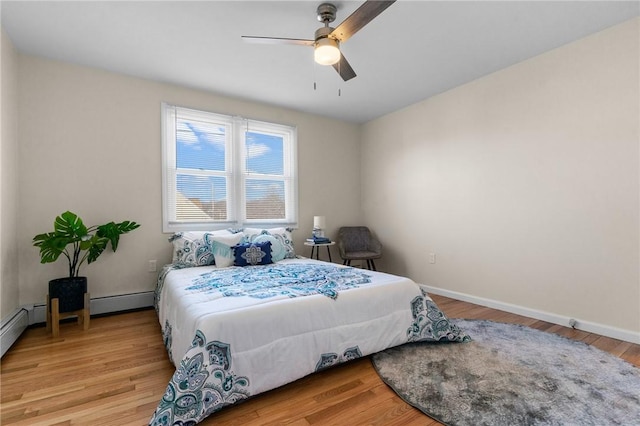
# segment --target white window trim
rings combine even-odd
[[[246,119],[201,111],[168,104],[163,102],[161,106],[162,168],[162,208],[163,232],[170,233],[182,231],[213,230],[231,227],[237,228],[242,227],[283,227],[298,228],[298,210],[297,127]],[[175,212],[170,211],[171,197],[175,197],[176,191],[176,176],[178,171],[175,167],[176,161],[175,121],[168,120],[168,116],[173,110],[173,115],[178,108],[195,116],[200,115],[207,118],[215,118],[228,123],[226,147],[228,154],[226,158],[226,170],[231,172],[219,172],[199,171],[195,173],[218,175],[222,174],[228,177],[227,196],[229,201],[236,201],[227,203],[228,221],[195,221],[183,222],[175,220]],[[284,155],[285,218],[281,220],[247,220],[245,216],[246,208],[246,199],[244,191],[247,176],[244,150],[239,149],[242,144],[238,140],[246,129],[284,136],[283,156]],[[268,176],[260,175],[255,178],[269,180]],[[284,181],[281,176],[277,181]]]

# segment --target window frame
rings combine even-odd
[[[288,125],[254,120],[241,117],[191,109],[163,102],[161,106],[162,180],[162,209],[163,233],[170,233],[184,231],[214,230],[227,228],[258,227],[266,228],[273,227],[281,227],[298,228],[298,185],[297,162],[297,127]],[[225,127],[225,171],[218,171],[195,169],[182,169],[177,167],[176,156],[177,147],[176,124],[178,116],[190,116],[205,122],[211,121]],[[177,191],[177,175],[186,175],[197,176],[223,176],[227,179],[226,190],[227,220],[195,220],[181,221],[176,219]],[[285,217],[281,219],[247,219],[246,214],[247,202],[246,183],[251,180],[272,180],[284,183]],[[283,175],[255,174],[247,172],[247,132],[267,134],[283,138]]]

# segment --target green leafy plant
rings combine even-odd
[[[102,225],[87,227],[76,213],[67,211],[55,218],[53,232],[38,234],[33,239],[33,245],[40,248],[41,264],[55,262],[62,254],[68,259],[69,277],[77,277],[81,265],[86,261],[90,264],[95,261],[110,244],[111,248],[115,253],[118,246],[120,235],[127,233],[141,226],[133,221],[125,221],[118,223],[112,222]]]

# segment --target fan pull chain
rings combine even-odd
[[[316,68],[316,64],[314,60],[313,63],[313,87],[315,92],[317,90],[316,79],[317,81]]]

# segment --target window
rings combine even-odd
[[[297,226],[297,191],[296,130],[292,127],[199,111],[163,104],[162,108],[163,146],[163,232],[186,230],[208,230],[227,227],[256,226]]]

